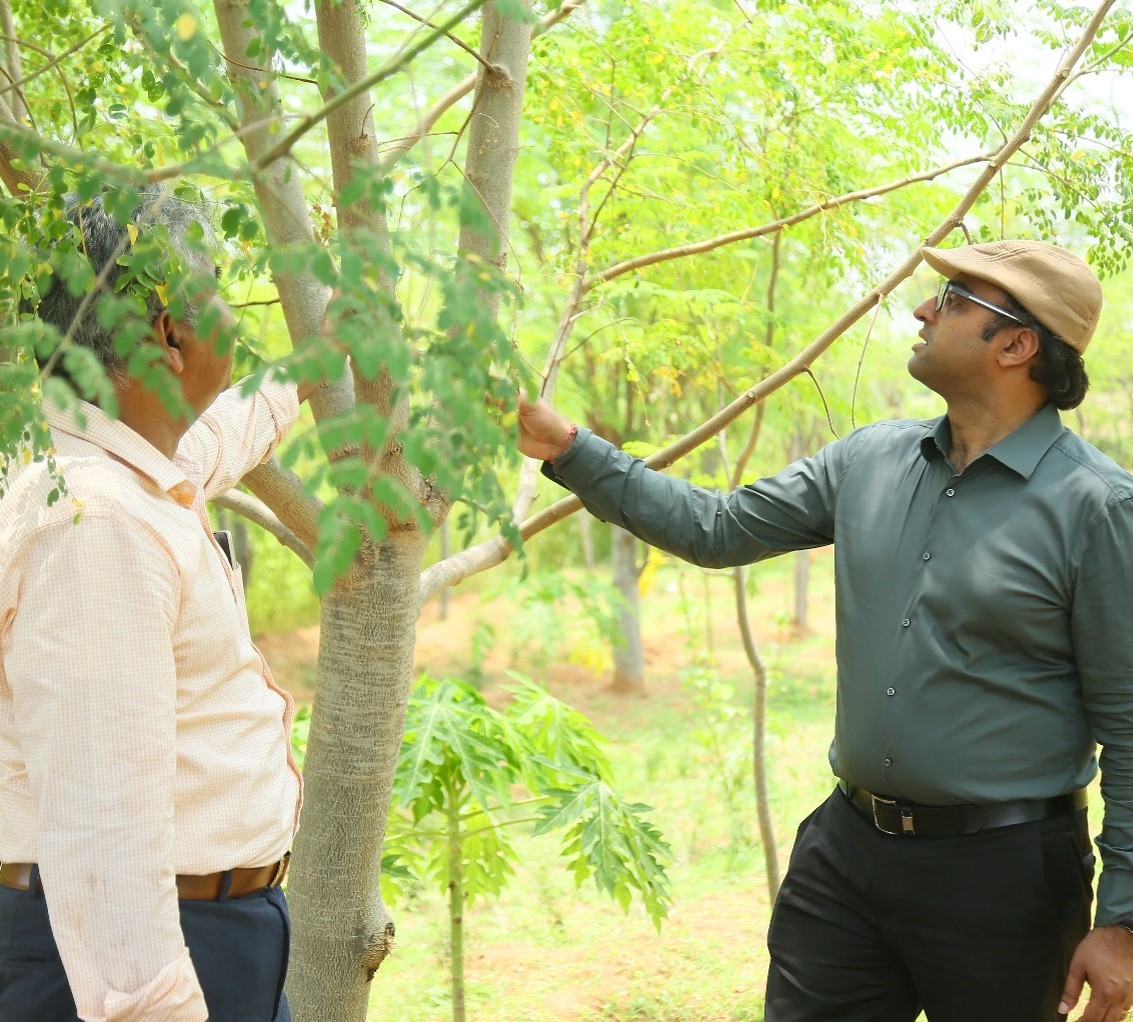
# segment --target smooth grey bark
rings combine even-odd
[[[792,565],[793,601],[792,628],[797,635],[804,635],[808,629],[809,583],[810,577],[810,556],[807,550],[794,552]],[[792,462],[804,456],[813,445],[809,436],[800,429],[792,434],[789,444],[789,457]]]
[[[248,0],[213,0],[227,63],[227,74],[236,91],[242,133],[240,138],[251,163],[267,153],[278,137],[284,124],[284,113],[273,74],[255,69],[257,61],[247,59],[249,44],[260,35]],[[256,175],[254,183],[268,243],[273,247],[294,244],[314,245],[315,237],[301,183],[301,175],[291,156],[282,156]],[[308,269],[272,274],[293,347],[321,331],[330,291]],[[345,410],[351,403],[350,387],[345,383],[323,385],[309,400],[318,420]]]
[[[793,557],[793,610],[792,625],[796,634],[803,635],[808,631],[809,586],[810,574],[810,556],[809,551],[802,550],[795,553]]]
[[[490,70],[481,65],[478,74],[475,105],[469,125],[468,147],[462,203],[480,205],[489,219],[488,230],[479,230],[465,218],[460,232],[459,251],[491,262],[502,271],[507,263],[511,198],[515,163],[519,150],[518,140],[532,29],[532,24],[502,17],[494,3],[488,3],[483,10],[481,54]],[[492,314],[498,312],[499,292],[486,292],[483,298]]]
[[[593,538],[593,521],[589,515],[580,515],[577,519],[583,558],[583,564],[587,571],[593,572],[595,568],[595,560]]]
[[[21,57],[9,0],[0,0],[0,32],[5,36],[3,50],[0,54],[0,64],[3,68],[7,80],[3,82],[4,87],[20,82],[23,78]],[[22,88],[17,86],[4,95],[15,120],[22,122],[28,119],[28,110]]]
[[[770,901],[775,902],[781,880],[773,821],[771,817],[768,794],[768,772],[766,755],[767,672],[754,640],[747,607],[746,588],[746,569],[738,565],[733,571],[733,584],[737,615],[744,650],[753,674],[753,700],[752,723],[753,751],[752,768],[758,827],[764,852],[765,869]]]
[[[306,765],[307,796],[288,889],[296,921],[288,993],[297,1022],[361,1022],[366,1017],[371,978],[390,950],[395,928],[379,890],[380,859],[411,679],[420,573],[427,540],[419,526],[381,508],[389,536],[376,546],[367,543],[347,576],[324,598],[318,671]],[[459,251],[505,267],[511,190],[531,25],[501,18],[494,8],[485,8],[481,52],[494,69],[483,80],[473,112],[465,201],[481,202],[489,225],[488,231],[460,230]],[[367,92],[336,108],[327,119],[340,230],[366,232],[366,240],[388,250],[388,228],[380,211],[338,204],[337,198],[359,169],[376,167],[378,159]],[[393,421],[392,437],[383,450],[361,452],[381,474],[396,475],[416,495],[435,523],[444,521],[449,500],[402,459],[398,431],[406,421],[404,402],[394,401],[398,382],[383,371],[373,380],[353,377],[355,399]],[[320,47],[338,73],[324,99],[364,79],[366,72],[365,35],[358,3],[325,1],[316,7]],[[389,343],[405,343],[391,320],[377,326],[390,332]],[[393,305],[392,279],[384,279]]]
[[[640,611],[637,558],[639,542],[633,535],[618,527],[612,525],[612,561],[614,585],[619,597],[616,615],[620,639],[613,647],[614,671],[613,690],[629,694],[645,694],[644,662],[640,623]]]
[[[360,582],[342,579],[322,601],[320,644],[305,775],[305,807],[294,850],[296,874],[289,882],[288,894],[295,920],[288,993],[296,1022],[362,1022],[367,1016],[371,978],[389,952],[396,927],[378,892],[382,845],[412,672],[414,633],[418,579],[426,544],[420,532],[406,530],[379,545],[373,570]]]

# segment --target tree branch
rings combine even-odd
[[[284,526],[267,505],[257,498],[238,490],[233,489],[213,499],[211,503],[234,511],[274,536],[281,544],[294,552],[308,568],[313,568],[314,558],[307,546],[301,542],[294,532]]]
[[[293,473],[283,469],[277,458],[273,457],[244,476],[240,482],[266,505],[285,529],[295,536],[297,542],[309,551],[315,550],[318,538],[318,520],[324,504],[304,492],[302,480]]]
[[[263,155],[273,147],[272,125],[282,123],[283,109],[273,74],[228,62],[228,75],[236,91],[241,124],[240,138],[250,163],[263,168],[252,175],[268,243],[274,249],[289,246],[314,246],[315,239],[298,170],[290,159],[263,160]],[[297,272],[276,272],[273,277],[293,348],[322,330],[330,292],[307,267]],[[213,0],[225,53],[245,56],[253,38],[259,38],[247,0]],[[320,387],[309,401],[317,422],[343,413],[354,403],[349,377]]]
[[[442,25],[428,33],[416,44],[385,63],[375,72],[354,83],[321,108],[303,117],[297,126],[282,139],[262,153],[252,164],[253,173],[258,173],[289,152],[298,140],[338,109],[405,68],[422,52],[485,4],[489,0],[471,0],[468,4]]]
[[[803,372],[848,329],[914,272],[921,262],[920,248],[779,370],[754,385],[698,427],[665,448],[643,460],[649,468],[665,469],[717,434],[751,407]],[[1000,150],[986,160],[988,165],[946,218],[923,240],[926,246],[935,246],[957,227],[1005,162],[1024,144],[1096,34],[1115,0],[1106,0],[1096,10],[1078,42],[1030,108],[1020,126]],[[499,536],[455,555],[447,562],[435,564],[421,574],[418,603],[423,603],[443,585],[450,585],[505,561],[514,547]],[[582,508],[582,502],[573,494],[557,501],[522,523],[519,534],[526,540]]]
[[[106,25],[90,34],[80,41],[58,55],[53,55],[48,51],[36,45],[6,33],[3,40],[7,44],[17,44],[49,58],[48,62],[0,91],[0,97],[12,89],[19,89],[45,72],[55,67],[69,56],[79,51],[100,35],[108,31],[111,26]]]
[[[339,199],[359,171],[370,168],[379,163],[372,112],[373,106],[369,90],[355,91],[352,98],[343,102],[337,101],[366,77],[367,58],[364,26],[358,4],[321,0],[315,6],[320,49],[329,59],[344,84],[339,92],[336,85],[328,86],[322,97],[328,110],[327,130],[331,161],[333,191],[339,230],[345,240],[358,231],[365,231],[378,243],[381,253],[392,261],[387,219],[384,209],[359,202],[345,207]],[[366,378],[352,359],[353,384],[357,400],[376,409],[385,418],[391,414],[388,398],[390,389],[385,379]],[[406,343],[400,325],[387,315],[373,324],[374,330],[387,334],[393,342]],[[379,269],[379,286],[391,308],[396,304],[395,282],[384,269]],[[378,452],[366,450],[363,455],[371,465],[378,461]],[[411,485],[411,480],[404,472],[398,471],[399,478]]]
[[[383,3],[396,9],[421,24],[431,29],[438,28],[434,24],[410,10],[395,0],[379,0]],[[478,62],[484,64],[485,69],[490,71],[491,67],[483,61],[482,57],[470,46],[454,34],[450,32],[444,32],[445,37],[472,56]]]
[[[383,174],[388,174],[404,155],[429,134],[440,117],[476,87],[477,73],[469,75],[437,100],[421,118],[414,132],[410,135],[398,140],[398,145],[386,151],[379,168]],[[535,25],[532,38],[537,37],[568,17],[584,4],[587,0],[567,0],[559,8],[540,19]]]
[[[704,253],[723,246],[772,234],[822,213],[850,203],[862,201],[894,191],[913,184],[931,180],[958,169],[994,159],[996,154],[987,153],[961,160],[873,188],[847,193],[822,201],[782,219],[697,242],[643,255],[615,264],[586,281],[584,287],[585,292],[622,275],[657,263]]]

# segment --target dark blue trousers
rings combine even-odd
[[[278,887],[241,898],[218,901],[180,901],[181,926],[203,992],[211,1022],[291,1022],[284,991],[290,941],[290,925],[285,897]],[[50,927],[43,893],[0,887],[0,1022],[78,1022],[75,1006]]]

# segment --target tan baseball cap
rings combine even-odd
[[[1082,259],[1067,250],[1048,243],[1029,240],[1005,240],[950,249],[923,247],[920,254],[931,267],[948,278],[963,273],[996,285],[1008,293],[1036,319],[1080,353],[1085,350],[1096,328],[1103,303],[1101,286],[1094,273]]]

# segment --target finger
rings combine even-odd
[[[1093,990],[1084,1011],[1080,1017],[1079,1022],[1121,1022],[1125,1014],[1122,1002],[1114,1000],[1098,991]]]
[[[1063,991],[1061,995],[1058,1010],[1060,1014],[1067,1015],[1076,1006],[1082,991],[1084,980],[1084,973],[1076,962],[1072,962]]]

